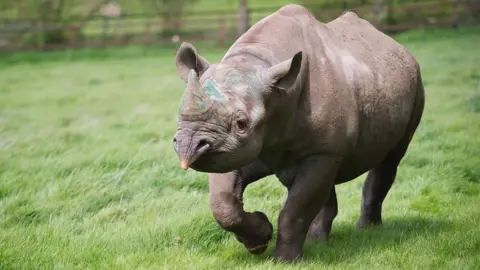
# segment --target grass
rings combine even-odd
[[[358,216],[363,176],[351,182],[338,186],[339,215],[335,221],[330,241],[324,244],[307,242],[305,260],[295,265],[276,264],[269,257],[274,240],[265,254],[258,256],[251,255],[229,234],[222,231],[215,222],[208,207],[208,188],[206,174],[180,170],[171,142],[176,125],[177,106],[184,86],[174,71],[173,52],[150,48],[134,57],[129,49],[115,49],[106,54],[88,56],[85,52],[72,51],[69,60],[58,57],[40,57],[41,61],[30,61],[34,54],[22,54],[0,64],[0,269],[192,269],[250,268],[254,269],[477,269],[480,264],[480,206],[480,65],[478,27],[456,31],[444,30],[415,31],[396,37],[417,56],[422,68],[427,100],[424,117],[406,157],[401,164],[396,181],[384,204],[384,227],[362,231],[353,230]],[[265,211],[276,227],[277,216],[287,193],[275,178],[269,177],[250,186],[245,195],[245,209]],[[203,55],[213,62],[221,59],[223,51],[209,50]]]

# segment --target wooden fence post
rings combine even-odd
[[[240,36],[248,30],[249,26],[250,17],[249,19],[250,14],[247,3],[247,0],[241,0],[239,10],[238,9],[237,35]]]
[[[225,24],[226,20],[225,17],[221,17],[219,20],[219,25],[218,38],[218,42],[217,46],[220,48],[223,48],[225,37],[225,31],[226,27]]]
[[[453,2],[452,0],[452,11],[451,26],[455,29],[457,28],[458,24],[458,15],[459,11],[458,4],[458,0],[454,0]]]
[[[110,23],[110,19],[104,15],[102,23],[101,41],[104,46],[107,42],[107,37],[109,29]]]
[[[377,0],[374,5],[373,3],[372,9],[373,13],[374,16],[373,21],[374,26],[379,30],[382,31],[382,29],[380,19],[380,15],[382,10],[383,4],[383,0]]]
[[[35,22],[35,42],[38,49],[43,50],[45,42],[44,41],[44,31],[43,26],[39,20]],[[34,46],[35,48],[35,45]]]
[[[70,25],[69,28],[69,48],[74,48],[76,45],[77,31],[77,27],[74,25]]]
[[[147,19],[146,25],[145,36],[145,44],[148,45],[151,43],[151,26],[152,24],[150,19]]]

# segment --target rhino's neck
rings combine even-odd
[[[270,67],[279,62],[276,58],[273,51],[267,44],[257,43],[240,43],[242,42],[233,44],[231,48],[227,52],[221,61],[221,63],[228,65],[234,66],[239,69],[247,72],[260,67],[265,68]]]

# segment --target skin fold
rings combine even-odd
[[[278,218],[278,232],[273,256],[284,261],[293,261],[302,257],[304,243],[307,237],[322,240],[327,240],[337,211],[336,185],[349,181],[368,171],[363,189],[360,218],[357,223],[358,228],[382,223],[381,213],[382,203],[394,181],[398,165],[403,157],[422,116],[425,100],[419,65],[407,49],[352,12],[346,12],[328,24],[321,23],[304,7],[292,4],[283,7],[253,26],[233,44],[219,63],[213,64],[198,54],[194,46],[187,43],[182,44],[176,55],[176,70],[186,86],[179,109],[177,128],[173,143],[183,169],[191,168],[209,175],[210,207],[219,226],[233,234],[251,253],[258,254],[265,252],[273,233],[273,228],[266,215],[259,211],[251,213],[244,211],[242,194],[249,184],[270,175],[275,175],[288,190],[288,196]]]

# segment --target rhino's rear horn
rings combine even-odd
[[[182,98],[182,103],[180,108],[180,112],[185,115],[193,115],[202,113],[207,110],[211,103],[209,99],[206,95],[204,90],[200,83],[200,81],[197,73],[192,69],[189,74],[187,82],[187,86],[185,90],[184,94]]]

